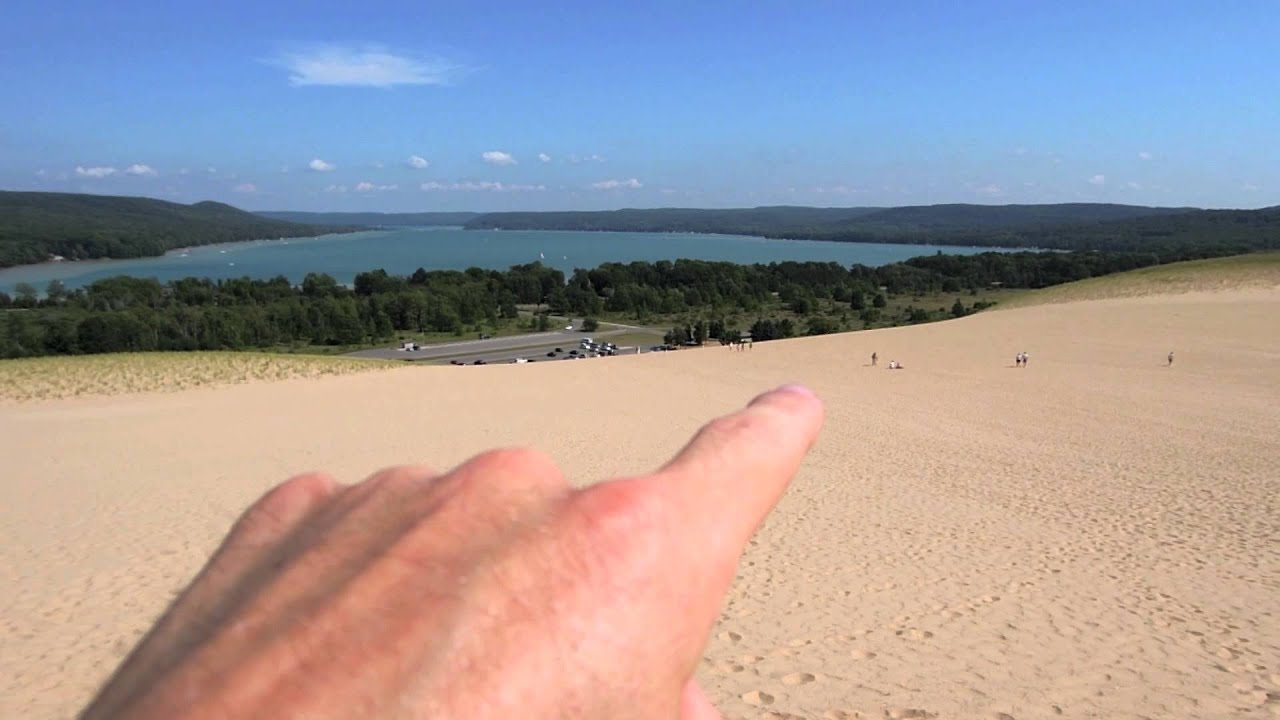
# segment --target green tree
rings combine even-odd
[[[968,312],[965,306],[959,298],[957,298],[951,309],[951,313],[954,317],[959,318],[965,316]]]
[[[593,317],[585,317],[581,324],[581,330],[585,332],[595,332],[599,327],[599,322]]]
[[[873,306],[876,308],[885,308],[887,305],[887,301],[883,293],[877,293],[873,300]]]
[[[36,306],[37,302],[37,290],[33,285],[27,282],[18,282],[14,288],[16,297],[13,302],[13,306],[21,308],[32,308]]]

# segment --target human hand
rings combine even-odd
[[[210,562],[129,657],[82,716],[86,718],[713,718],[719,716],[692,678],[745,544],[780,497],[823,423],[821,403],[804,388],[784,387],[756,398],[747,408],[707,424],[675,458],[656,472],[573,490],[548,458],[526,449],[486,452],[442,476],[420,467],[389,468],[349,487],[321,474],[298,476],[270,491],[241,517]]]

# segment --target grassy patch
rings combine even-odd
[[[1250,287],[1271,288],[1280,286],[1280,252],[1267,252],[1161,265],[1051,287],[1040,290],[1024,292],[1001,307],[1020,307],[1032,305],[1100,299],[1219,291]]]
[[[344,374],[400,367],[398,362],[276,355],[264,353],[224,352],[163,353],[157,352],[75,356],[63,356],[8,360],[0,360],[0,401],[23,402],[85,396],[115,395],[142,392],[166,392],[204,386]]]

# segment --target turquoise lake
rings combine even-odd
[[[684,258],[749,263],[784,261],[829,261],[876,266],[934,253],[971,254],[1001,249],[920,245],[845,243],[765,239],[756,237],[675,233],[628,233],[544,231],[474,231],[436,227],[368,231],[351,234],[206,246],[179,251],[155,258],[48,263],[0,270],[0,291],[12,294],[17,283],[29,282],[42,292],[50,280],[59,279],[72,289],[115,275],[157,278],[162,281],[185,277],[233,278],[246,276],[260,280],[281,274],[298,283],[309,272],[328,273],[343,283],[351,283],[356,273],[381,268],[394,275],[409,275],[416,269],[465,269],[471,267],[505,270],[511,266],[540,260],[569,274],[576,268],[593,268],[605,262],[652,261]]]

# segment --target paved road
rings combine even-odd
[[[350,357],[418,361],[461,359],[473,360],[479,358],[496,361],[500,356],[507,359],[518,357],[544,357],[545,353],[559,346],[566,351],[578,348],[580,340],[585,337],[600,338],[621,334],[625,330],[611,330],[592,334],[571,330],[558,331],[476,340],[424,345],[418,351],[405,351],[394,347],[359,351],[346,355]]]

